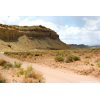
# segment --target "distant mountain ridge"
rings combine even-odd
[[[100,48],[100,45],[94,45],[92,46],[90,47],[92,48]]]
[[[70,44],[69,46],[72,48],[89,48],[89,46],[88,45],[80,44],[79,45],[75,44]]]

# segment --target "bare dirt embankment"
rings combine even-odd
[[[0,58],[4,59],[10,62],[12,62],[17,61],[22,63],[22,66],[26,67],[30,65],[32,65],[33,68],[41,72],[43,75],[47,83],[74,83],[79,82],[77,83],[86,82],[100,82],[100,80],[99,79],[92,76],[91,76],[87,75],[89,76],[81,75],[80,75],[71,71],[67,70],[66,71],[63,69],[55,69],[52,67],[50,67],[46,65],[41,64],[43,65],[32,63],[31,63],[24,61],[23,62],[16,59],[14,59],[4,55],[5,54],[0,54]]]

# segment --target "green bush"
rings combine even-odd
[[[55,57],[55,61],[58,62],[63,62],[64,61],[64,57],[59,55]]]
[[[72,55],[70,57],[69,55],[66,59],[66,63],[74,62],[75,61],[79,61],[80,59],[80,57]]]

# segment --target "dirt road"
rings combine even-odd
[[[22,62],[16,59],[11,58],[4,55],[5,54],[0,54],[0,58],[4,59],[10,62],[15,62],[13,61],[21,62],[23,67],[26,67],[31,65],[32,67],[38,71],[40,71],[43,75],[46,80],[46,83],[85,83],[83,82],[87,83],[91,83],[89,82],[96,83],[100,82],[100,80],[99,79],[92,76],[79,75],[79,74],[73,72],[68,70],[66,71],[59,69],[55,69],[45,65],[41,65],[33,63],[26,62]]]

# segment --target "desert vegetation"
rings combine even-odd
[[[70,63],[75,61],[79,61],[80,59],[80,57],[79,56],[71,55],[66,58],[66,63]]]
[[[41,82],[39,83],[43,82],[44,79],[43,78],[41,74],[35,71],[32,67],[33,66],[29,66],[28,68],[27,66],[27,69],[20,68],[17,74],[18,77],[22,76],[23,78],[23,82],[28,83],[32,83],[37,82],[35,83]]]
[[[54,68],[59,68],[63,69],[68,70],[68,69],[73,71],[79,74],[90,75],[90,74],[94,76],[99,77],[100,75],[99,71],[100,69],[100,53],[99,55],[100,50],[99,48],[93,49],[88,48],[86,49],[76,49],[60,50],[38,50],[30,52],[5,52],[5,54],[11,57],[17,58],[23,61],[26,61],[34,63],[44,64]]]
[[[26,67],[26,69],[22,67],[22,64],[18,62],[11,63],[6,61],[2,59],[0,59],[0,83],[40,83],[45,82],[43,76],[42,77],[42,73],[39,72],[32,68],[32,66],[30,66]]]

